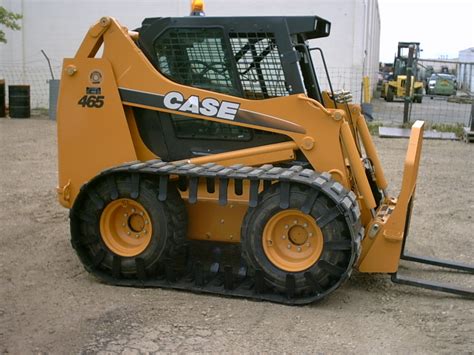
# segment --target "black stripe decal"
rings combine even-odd
[[[301,126],[297,124],[276,117],[242,109],[239,110],[236,116],[236,121],[264,127],[276,129],[298,133],[305,134],[306,130]]]
[[[276,117],[242,109],[239,109],[234,120],[229,120],[221,119],[218,117],[213,117],[221,120],[224,122],[230,123],[233,121],[263,127],[296,133],[305,134],[306,130],[302,126]],[[119,88],[120,97],[123,102],[151,107],[152,108],[163,109],[170,110],[164,106],[164,95],[123,88]],[[180,114],[185,114],[187,112],[175,111]]]
[[[151,93],[122,88],[119,88],[119,91],[122,101],[133,104],[137,104],[151,107],[165,109],[164,102],[164,95],[157,94]]]

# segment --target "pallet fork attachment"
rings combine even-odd
[[[474,265],[456,262],[430,257],[419,256],[406,252],[405,253],[406,240],[408,236],[408,232],[410,221],[412,202],[411,200],[407,214],[407,221],[405,231],[405,237],[403,241],[400,259],[420,264],[429,265],[461,271],[470,274],[474,274]],[[423,288],[436,291],[454,294],[469,298],[474,298],[474,291],[471,289],[463,287],[451,285],[444,283],[422,279],[415,278],[399,275],[398,269],[397,272],[391,274],[391,279],[393,283]]]
[[[443,260],[435,258],[418,256],[405,252],[406,242],[408,236],[414,197],[416,188],[416,180],[419,166],[424,123],[418,120],[413,126],[405,163],[405,168],[402,187],[397,205],[398,208],[405,206],[406,216],[399,215],[393,220],[395,213],[403,211],[403,207],[399,211],[395,210],[391,218],[393,223],[390,227],[391,235],[400,237],[401,244],[399,260],[404,260],[421,264],[430,265],[462,271],[472,274],[474,271],[474,265],[470,265]],[[450,293],[467,297],[472,298],[474,294],[473,290],[467,288],[440,283],[423,279],[420,279],[399,275],[397,266],[395,272],[390,272],[392,282],[406,285],[419,287],[437,291]],[[400,225],[403,221],[404,226]]]

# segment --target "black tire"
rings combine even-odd
[[[283,210],[280,206],[280,189],[279,184],[275,184],[261,194],[261,199],[257,207],[249,209],[244,219],[241,236],[242,256],[251,270],[259,269],[263,272],[266,282],[274,287],[278,291],[282,293],[285,289],[285,284],[288,274],[293,274],[295,281],[295,294],[301,294],[308,291],[311,287],[305,277],[305,273],[310,273],[311,278],[316,282],[321,292],[325,293],[338,287],[343,281],[349,277],[354,262],[357,256],[358,250],[357,242],[352,241],[351,232],[343,215],[338,216],[321,229],[324,242],[321,257],[308,269],[297,272],[288,272],[277,267],[268,259],[263,248],[262,237],[265,226],[272,216]],[[322,190],[309,215],[316,220],[318,216],[322,216],[329,212],[336,205]],[[308,194],[308,187],[292,185],[290,189],[290,198],[289,209],[301,209]],[[350,247],[344,250],[333,250],[325,247],[328,242],[340,242]],[[335,275],[329,271],[328,263],[342,271],[339,275]]]
[[[387,102],[393,102],[394,98],[393,88],[389,86],[387,90],[386,99]]]
[[[184,203],[174,184],[169,183],[166,202],[159,201],[157,196],[158,184],[142,177],[139,180],[138,196],[132,199],[140,203],[146,210],[150,217],[153,231],[150,241],[145,250],[138,255],[131,257],[120,256],[111,251],[103,241],[100,230],[100,221],[101,215],[107,205],[118,198],[131,198],[134,189],[131,176],[127,174],[112,174],[87,185],[82,189],[71,211],[71,240],[80,259],[88,271],[94,273],[99,272],[113,278],[136,278],[140,273],[151,274],[156,268],[159,262],[177,256],[182,250],[186,242],[187,217]]]
[[[422,103],[423,93],[423,89],[420,88],[420,89],[415,90],[414,101],[416,103]]]

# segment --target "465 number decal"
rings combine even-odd
[[[104,98],[106,98],[102,95],[85,95],[78,101],[78,105],[81,105],[82,107],[93,108],[99,108],[103,107],[104,103]]]

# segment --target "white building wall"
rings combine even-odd
[[[102,16],[107,15],[115,17],[125,26],[132,29],[140,26],[142,20],[147,17],[185,16],[189,14],[190,0],[75,0],[0,0],[0,4],[9,10],[23,14],[21,31],[6,31],[8,43],[0,46],[0,78],[5,78],[8,84],[31,84],[33,107],[47,107],[48,97],[47,81],[50,77],[46,61],[40,52],[42,48],[51,59],[55,76],[59,77],[62,58],[73,56],[89,27]],[[379,58],[380,18],[377,0],[259,0],[241,0],[237,1],[221,0],[205,0],[206,12],[208,16],[318,15],[332,22],[331,37],[312,41],[311,45],[321,47],[324,51],[334,88],[344,88],[353,91],[356,103],[360,100],[362,75],[368,75],[371,79],[371,84],[376,85]],[[327,87],[326,75],[321,75],[321,87]],[[319,67],[318,72],[322,74],[319,58],[315,58],[315,65]]]
[[[458,78],[458,87],[463,90],[467,91],[474,94],[474,47],[470,48],[466,49],[459,52],[459,59],[460,65],[459,63]]]

